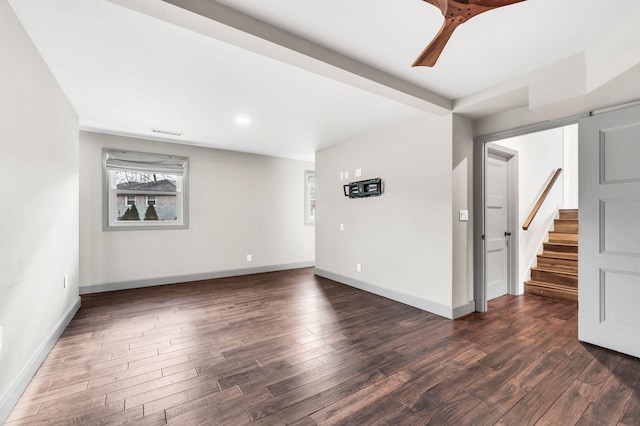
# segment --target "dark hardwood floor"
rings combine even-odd
[[[577,342],[577,304],[530,295],[502,297],[490,303],[490,312],[452,321],[312,275],[312,268],[233,278],[83,296],[81,308],[21,398],[6,424],[82,424],[199,425],[203,424],[388,425],[454,424],[459,425],[594,425],[640,425],[640,360]]]

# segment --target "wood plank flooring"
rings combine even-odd
[[[640,424],[640,360],[577,342],[577,304],[530,295],[503,297],[489,303],[490,312],[452,321],[313,275],[313,268],[83,296],[82,307],[35,376],[10,417],[6,425],[33,424],[246,425],[444,425],[635,425]]]

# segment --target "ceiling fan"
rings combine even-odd
[[[527,0],[423,0],[426,2],[435,6],[440,9],[445,19],[440,31],[415,61],[412,66],[426,66],[433,67],[454,31],[459,25],[484,12],[497,8]]]

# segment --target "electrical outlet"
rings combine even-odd
[[[67,289],[68,283],[68,278],[67,274],[64,274],[63,277],[63,288],[66,292]]]
[[[460,210],[459,213],[459,221],[468,221],[469,219],[469,214],[468,210]]]
[[[340,172],[339,176],[340,178],[340,180],[344,180],[344,172]]]
[[[247,262],[251,262],[252,260],[252,256],[251,254],[247,254],[246,257]]]
[[[361,272],[362,271],[361,264],[359,263],[357,264],[356,265],[356,270],[357,272]]]
[[[345,171],[344,174],[345,179],[348,179],[349,177],[349,172],[347,171]]]
[[[362,173],[362,172],[361,168],[357,168],[356,170],[355,168],[355,177],[361,177]]]
[[[340,226],[340,231],[344,231],[344,224],[341,223]]]

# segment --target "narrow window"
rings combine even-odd
[[[305,181],[305,225],[314,225],[316,216],[316,201],[315,178],[315,171],[309,170],[305,170],[305,175],[304,173]]]

